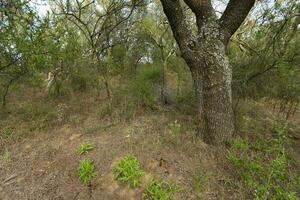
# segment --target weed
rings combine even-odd
[[[198,198],[201,198],[204,188],[205,184],[207,180],[206,174],[201,170],[199,168],[196,172],[195,177],[194,175],[193,186],[195,191]]]
[[[167,182],[160,181],[153,179],[146,185],[146,189],[144,193],[143,194],[143,198],[147,200],[168,200],[176,193],[180,192],[181,190],[181,189],[178,185],[166,183]]]
[[[289,164],[290,157],[286,151],[285,146],[289,141],[284,130],[285,129],[277,129],[276,132],[277,133],[276,138],[268,141],[263,139],[257,141],[259,142],[252,143],[247,140],[239,139],[234,140],[231,146],[231,150],[228,155],[228,159],[236,170],[237,174],[246,186],[245,188],[250,188],[249,195],[253,195],[253,198],[257,199],[273,199],[292,200],[297,199],[295,193],[297,185],[295,175],[290,173]]]
[[[135,156],[131,155],[127,155],[122,159],[118,161],[114,169],[114,171],[115,179],[124,183],[128,183],[131,187],[135,187],[139,186],[140,182],[140,177],[144,175],[144,171],[141,169],[140,164]]]
[[[86,153],[92,150],[93,148],[94,150],[94,146],[92,144],[88,143],[84,143],[80,144],[80,145],[78,149],[78,153],[81,155]]]
[[[92,161],[88,159],[85,159],[80,161],[78,171],[80,181],[86,186],[90,184],[92,178],[96,176],[97,174],[95,170],[95,167]]]
[[[174,122],[170,123],[169,128],[170,131],[175,138],[177,143],[179,143],[180,139],[181,128],[181,124],[177,122],[179,121],[175,120]]]
[[[12,137],[13,133],[13,129],[9,128],[3,128],[0,132],[0,139],[8,139]]]

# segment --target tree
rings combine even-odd
[[[46,22],[39,19],[33,9],[29,6],[27,1],[16,0],[16,1],[0,1],[0,93],[2,106],[5,106],[7,102],[7,97],[12,88],[19,83],[26,82],[29,75],[32,75],[33,70],[39,63],[41,56],[47,53],[42,47],[40,35],[44,32]]]
[[[278,1],[271,3],[266,1],[258,2],[255,12],[255,17],[248,18],[231,39],[230,47],[228,53],[233,69],[233,95],[236,102],[234,107],[238,108],[239,98],[254,98],[256,99],[266,97],[273,100],[274,108],[279,107],[279,113],[288,117],[292,116],[297,109],[300,102],[300,92],[298,87],[300,78],[299,64],[300,52],[296,50],[299,49],[299,33],[298,26],[300,17],[298,8],[300,5],[296,0],[289,0],[287,1]]]
[[[96,60],[96,64],[101,75],[108,98],[111,99],[111,91],[109,85],[109,74],[110,68],[102,61],[106,58],[108,60],[113,47],[125,43],[127,39],[127,33],[133,22],[129,20],[138,6],[142,5],[143,0],[129,1],[116,0],[112,1],[94,1],[90,0],[76,1],[61,0],[56,2],[59,13],[55,13],[58,15],[63,15],[78,28],[83,35],[90,48],[92,54],[92,58]],[[121,29],[122,25],[124,29]]]
[[[184,2],[194,14],[196,19],[197,29],[196,33],[192,32],[191,28],[188,24],[184,8],[180,0],[161,0],[164,12],[167,17],[183,58],[189,67],[193,78],[198,97],[199,111],[199,131],[205,142],[216,144],[225,142],[229,140],[233,134],[234,130],[232,103],[231,85],[232,79],[232,71],[225,49],[231,37],[240,26],[254,5],[255,0],[230,0],[225,10],[220,19],[218,19],[216,13],[213,8],[211,0],[184,0]]]

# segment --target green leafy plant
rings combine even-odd
[[[249,195],[252,195],[255,200],[267,199],[296,200],[297,182],[296,176],[289,169],[290,157],[286,151],[285,146],[289,141],[284,129],[277,129],[276,132],[277,133],[276,137],[271,140],[262,139],[252,143],[249,140],[237,139],[232,142],[231,149],[227,157],[236,171],[237,177],[238,175],[246,186],[245,188],[249,188]]]
[[[81,155],[86,153],[92,150],[93,148],[94,150],[94,146],[92,144],[88,143],[84,143],[80,144],[80,145],[78,149],[78,153]]]
[[[179,192],[182,190],[178,185],[174,184],[170,184],[165,182],[152,179],[146,186],[145,192],[143,194],[143,199],[150,200],[169,200],[174,194]]]
[[[90,184],[92,178],[96,176],[97,174],[95,170],[95,167],[93,163],[90,159],[85,159],[80,161],[78,171],[80,181],[86,186]]]
[[[114,168],[114,173],[115,179],[124,183],[128,183],[131,187],[135,187],[139,186],[140,182],[139,178],[145,174],[143,170],[141,169],[140,164],[135,156],[129,154],[122,159],[117,162]]]

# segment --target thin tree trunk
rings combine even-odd
[[[109,85],[107,80],[104,81],[106,93],[107,95],[107,97],[110,101],[111,97],[111,92],[109,88]]]
[[[14,80],[15,79],[11,79],[7,85],[5,87],[4,93],[2,97],[2,107],[5,107],[7,102],[6,103],[6,98],[8,94],[10,87],[12,84]]]

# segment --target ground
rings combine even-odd
[[[190,128],[194,115],[179,116],[168,108],[157,111],[137,111],[131,120],[124,120],[114,113],[106,114],[100,104],[102,100],[85,96],[81,94],[75,100],[69,100],[64,103],[51,101],[50,105],[55,105],[64,111],[51,126],[40,126],[43,128],[33,129],[30,119],[26,126],[15,125],[18,129],[22,129],[22,138],[7,140],[2,141],[0,165],[0,200],[31,199],[44,200],[49,199],[84,200],[88,199],[103,200],[131,200],[142,199],[142,194],[146,181],[153,177],[160,178],[166,181],[179,184],[183,191],[173,196],[175,200],[184,199],[188,200],[199,199],[199,194],[195,189],[195,177],[200,170],[206,179],[201,192],[201,199],[240,199],[244,198],[230,173],[229,164],[226,158],[227,148],[207,145],[195,136],[194,129]],[[142,179],[142,186],[138,189],[132,189],[125,185],[117,182],[113,177],[113,167],[116,161],[129,153],[133,153],[141,163],[142,167],[146,174]],[[91,158],[96,166],[97,174],[90,186],[83,186],[78,178],[77,171],[79,160],[85,158]],[[168,128],[170,123],[177,119],[183,127],[178,141],[170,132]],[[79,155],[77,151],[79,145],[84,142],[88,142],[94,145],[94,149],[85,155]],[[6,117],[1,119],[1,123],[12,126],[20,118],[14,119]],[[23,104],[14,104],[10,111],[10,115],[18,113]],[[42,95],[36,95],[35,103],[49,101]]]

